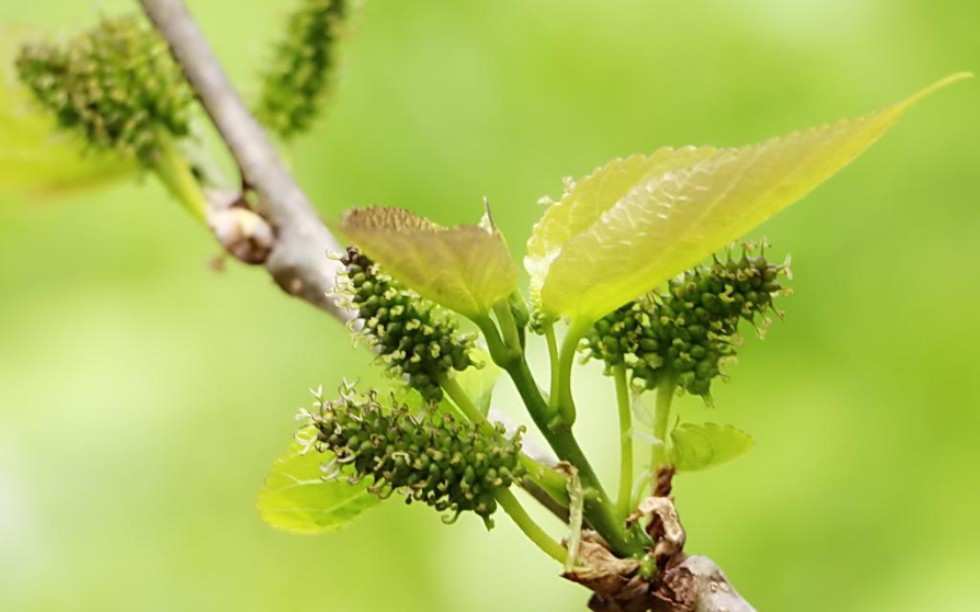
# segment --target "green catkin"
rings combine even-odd
[[[725,261],[717,260],[691,270],[670,282],[666,293],[650,295],[625,305],[596,323],[586,340],[586,350],[589,357],[602,359],[608,367],[624,364],[629,368],[634,384],[652,390],[667,375],[686,391],[710,399],[711,382],[722,374],[723,364],[734,359],[738,348],[738,326],[741,321],[753,323],[768,310],[773,308],[773,297],[785,291],[778,278],[782,274],[788,275],[788,267],[770,264],[760,250],[746,244],[740,257],[729,256]]]
[[[286,34],[275,46],[270,65],[264,72],[261,93],[255,112],[260,121],[272,132],[287,140],[309,129],[316,118],[330,84],[332,68],[336,62],[335,47],[350,9],[351,0],[298,0],[296,9],[289,17]]]
[[[415,501],[425,503],[440,512],[447,512],[451,522],[463,511],[473,511],[484,519],[489,529],[492,525],[491,516],[498,507],[493,492],[509,487],[526,475],[520,461],[522,430],[507,438],[502,425],[496,425],[492,432],[482,426],[436,410],[415,414],[392,395],[381,398],[374,390],[359,396],[349,385],[341,389],[339,399],[327,402],[317,399],[316,410],[308,417],[317,432],[313,448],[333,453],[334,461],[326,467],[337,476],[347,476],[352,483],[371,478],[370,492],[383,498],[397,492],[405,495],[408,503]]]
[[[356,311],[361,333],[368,338],[384,363],[395,375],[404,377],[409,385],[419,391],[427,402],[439,402],[444,395],[439,382],[452,371],[462,371],[475,364],[470,356],[475,340],[473,334],[460,333],[457,321],[447,312],[399,285],[355,247],[349,247],[341,259],[345,272],[345,278],[340,288],[342,294],[349,298],[349,307]]]
[[[39,102],[56,117],[59,126],[80,135],[93,148],[113,151],[152,167],[161,156],[161,138],[186,136],[190,128],[190,111],[193,95],[183,76],[162,39],[135,15],[116,18],[105,18],[95,27],[60,45],[45,42],[25,45],[15,62],[19,78]]]

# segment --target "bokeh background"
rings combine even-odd
[[[341,325],[278,292],[262,272],[235,265],[218,275],[205,264],[217,252],[210,237],[149,181],[55,202],[4,196],[0,208],[0,609],[9,610],[582,610],[587,593],[557,577],[558,568],[524,540],[503,515],[489,536],[474,516],[446,528],[428,508],[389,502],[333,536],[303,537],[277,532],[259,521],[253,502],[269,464],[290,440],[294,414],[312,385],[334,386],[344,377],[371,377],[368,354],[353,349]],[[864,157],[811,196],[756,231],[793,256],[796,295],[782,302],[789,319],[775,324],[764,343],[750,338],[710,414],[692,397],[679,401],[687,418],[733,422],[755,435],[758,448],[733,464],[682,478],[675,489],[692,550],[711,555],[759,610],[980,610],[980,410],[973,385],[980,377],[980,277],[980,85],[975,80],[943,92],[917,108]],[[475,220],[485,194],[518,257],[545,195],[559,194],[562,176],[581,176],[610,158],[672,144],[736,145],[881,107],[951,72],[980,68],[980,4],[972,0],[468,0],[370,0],[358,19],[327,118],[295,151],[296,174],[327,219],[356,204],[396,204],[450,223]],[[287,3],[191,0],[190,5],[243,92],[256,92],[255,70]],[[611,388],[593,363],[577,376],[583,442],[611,483],[617,466]],[[95,21],[91,2],[0,3],[0,21],[72,30]],[[109,14],[132,9],[136,3],[104,0],[99,8]],[[514,394],[504,385],[497,400],[508,406]]]

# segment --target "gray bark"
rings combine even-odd
[[[339,264],[327,258],[328,253],[340,251],[339,246],[285,166],[262,127],[247,108],[233,87],[203,34],[180,0],[140,0],[145,13],[169,45],[172,53],[236,161],[246,186],[255,191],[261,200],[263,216],[273,228],[274,242],[264,265],[278,285],[288,293],[305,300],[342,320],[350,319],[350,313],[336,305],[330,295]]]

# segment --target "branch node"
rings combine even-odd
[[[274,231],[275,239],[268,253],[262,254],[262,262],[279,286],[289,293],[307,301],[343,321],[349,320],[352,314],[338,307],[327,295],[332,292],[339,265],[326,259],[326,252],[339,250],[339,245],[324,225],[307,198],[288,171],[260,125],[237,94],[203,34],[188,12],[182,0],[139,0],[145,13],[168,44],[175,59],[238,165],[243,185],[247,185],[258,195],[263,207],[263,218]],[[254,232],[264,233],[253,218],[245,225],[254,225]],[[259,260],[259,253],[247,252],[248,257]]]

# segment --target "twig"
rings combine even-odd
[[[342,320],[350,319],[350,313],[337,306],[328,294],[332,291],[339,264],[328,259],[326,253],[339,250],[338,244],[316,213],[306,196],[296,183],[275,151],[264,131],[237,94],[201,31],[180,0],[139,0],[145,13],[169,45],[174,56],[237,163],[244,183],[258,194],[264,207],[263,214],[274,228],[275,241],[265,266],[278,285],[288,293],[309,302]]]
[[[725,574],[717,564],[707,557],[696,555],[687,558],[680,564],[667,570],[664,576],[663,583],[658,593],[663,606],[670,610],[690,610],[696,612],[755,612],[755,610],[733,587]]]
[[[264,265],[284,291],[327,311],[342,322],[351,318],[351,313],[337,306],[330,297],[339,265],[325,257],[329,251],[339,251],[339,246],[275,151],[262,128],[238,96],[202,33],[180,0],[139,0],[146,14],[169,45],[174,56],[237,163],[244,183],[258,194],[265,208],[262,213],[276,231],[271,253]],[[596,610],[658,610],[712,612],[751,612],[752,608],[735,592],[719,567],[705,557],[689,557],[665,571],[659,592],[650,593],[635,574],[638,562],[613,558],[603,544],[594,544],[593,548],[604,554],[615,567],[587,567],[584,571],[598,572],[599,578],[629,581],[635,601],[607,599],[597,593],[589,606]]]

